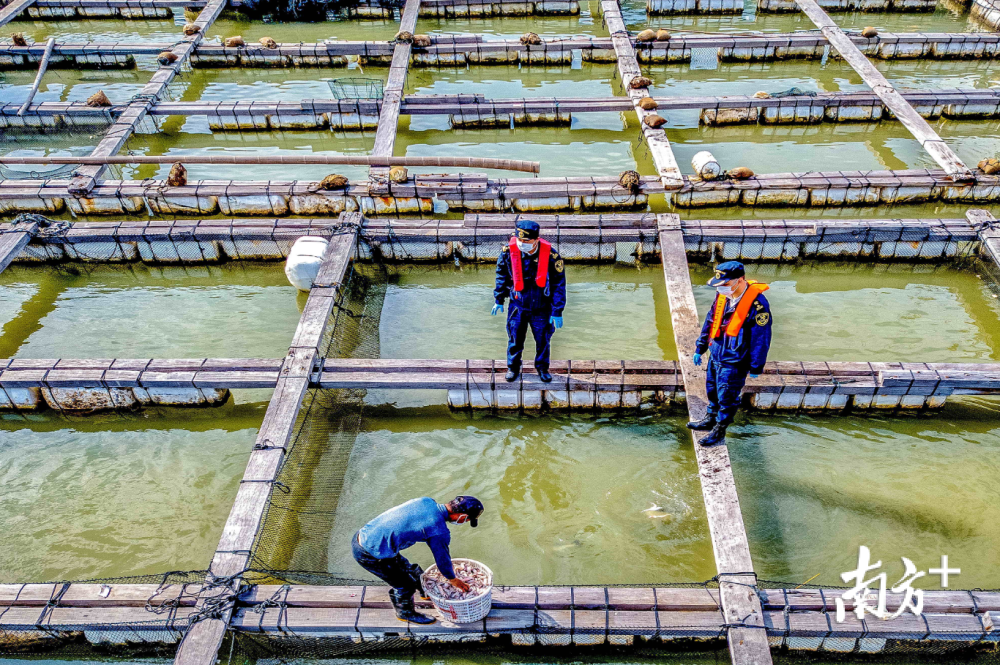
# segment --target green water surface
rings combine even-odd
[[[74,580],[160,573],[171,570],[205,570],[216,547],[266,407],[260,402],[207,409],[154,409],[126,416],[120,414],[67,418],[50,411],[27,415],[3,414],[0,418],[0,528],[4,534],[4,556],[0,558],[0,582]]]
[[[154,267],[141,264],[73,264],[38,268],[15,265],[0,275],[0,357],[51,358],[120,358],[283,357],[299,320],[299,292],[288,284],[280,263],[229,263],[218,266]]]

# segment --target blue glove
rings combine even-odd
[[[494,304],[494,305],[491,311],[491,315],[495,315],[504,311],[503,306],[502,304]]]
[[[700,366],[702,362],[702,354],[696,352],[693,356],[693,361],[695,366]]]
[[[755,379],[760,377],[760,374],[754,374],[750,373],[752,374],[748,374],[748,378],[752,378]]]
[[[559,316],[550,316],[550,322],[554,327],[555,329],[559,329],[563,327],[563,317]]]

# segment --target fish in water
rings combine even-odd
[[[484,593],[492,586],[492,579],[488,572],[481,566],[474,562],[460,561],[453,564],[457,577],[468,584],[470,588],[469,592],[463,592],[453,586],[435,566],[428,570],[423,577],[424,590],[431,595],[448,600],[463,600],[473,598]]]
[[[666,518],[668,521],[672,520],[672,514],[664,511],[661,507],[654,503],[651,507],[643,510],[644,513],[647,513],[647,517],[654,519]]]

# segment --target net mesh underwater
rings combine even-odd
[[[519,611],[525,622],[515,628],[481,621],[471,633],[415,632],[401,622],[394,631],[365,632],[365,613],[392,611],[376,604],[366,608],[362,589],[353,631],[334,635],[294,628],[288,620],[290,585],[382,587],[382,582],[357,571],[330,571],[328,556],[329,541],[352,450],[364,421],[365,390],[308,390],[254,546],[249,568],[232,579],[206,581],[207,570],[173,571],[160,575],[82,580],[95,585],[146,585],[134,610],[120,621],[103,621],[85,629],[62,618],[70,582],[53,584],[48,598],[29,606],[0,602],[0,655],[34,659],[171,658],[187,629],[196,621],[222,616],[239,602],[244,619],[228,633],[219,657],[228,665],[256,662],[267,664],[356,657],[406,659],[468,656],[473,648],[476,660],[512,662],[556,662],[563,658],[613,662],[668,658],[696,662],[728,662],[727,625],[677,625],[679,613],[659,606],[668,589],[695,589],[717,607],[718,579],[682,583],[602,585],[604,602],[583,604],[575,594],[584,587],[568,587],[570,604],[559,620],[537,600]],[[767,632],[777,662],[825,661],[938,662],[1000,662],[1000,634],[987,629],[988,618],[975,611],[965,617],[978,621],[979,631],[942,633],[927,623],[923,639],[898,639],[879,631],[871,616],[855,634],[838,628],[831,611],[814,612],[826,623],[807,636],[792,629],[797,611],[789,606],[786,593],[785,607],[769,620]],[[391,234],[378,243],[362,237],[361,258],[350,267],[320,348],[322,357],[379,358],[379,321],[389,283],[409,263],[450,259],[446,244],[433,239],[404,240]],[[629,635],[629,613],[612,608],[610,590],[625,587],[651,590],[653,625],[638,619]],[[471,243],[472,260],[492,261],[504,243],[490,234],[482,243]],[[243,603],[249,585],[275,585],[273,595],[255,604]],[[196,606],[199,595],[212,586],[233,589],[221,602]],[[757,580],[754,591],[803,587],[801,582]],[[619,248],[612,241],[598,244],[593,259],[612,260]],[[5,587],[6,597],[15,602],[30,585],[12,584]],[[577,624],[580,609],[585,608],[592,621]],[[279,618],[265,629],[265,618],[277,612]],[[976,595],[966,592],[975,609]],[[657,242],[650,232],[650,252]],[[633,239],[632,251],[644,246]]]

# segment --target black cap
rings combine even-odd
[[[478,527],[478,518],[484,510],[484,505],[476,498],[472,496],[457,496],[452,503],[454,513],[463,513],[468,515],[471,526]]]
[[[538,223],[530,220],[521,220],[516,225],[516,237],[521,240],[531,240],[539,238],[540,232],[540,227]]]
[[[743,264],[738,261],[728,261],[718,265],[715,270],[714,277],[708,281],[708,286],[718,286],[727,281],[739,278],[745,276],[745,269]]]

